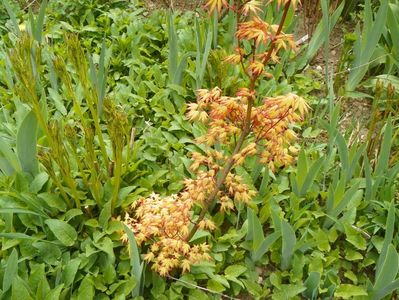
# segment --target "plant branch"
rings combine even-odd
[[[186,240],[189,241],[194,235],[197,232],[199,223],[203,220],[211,205],[216,197],[229,173],[233,167],[235,160],[234,158],[236,154],[238,154],[242,147],[246,138],[250,132],[252,110],[254,103],[254,96],[248,99],[246,118],[244,124],[241,134],[233,151],[229,159],[226,163],[225,166],[221,172],[220,176],[217,180],[215,187],[209,195],[204,203],[198,218],[194,226],[188,236]],[[255,87],[255,82],[256,81],[252,80],[250,86],[252,92]]]
[[[281,33],[291,4],[291,0],[288,0],[285,5],[283,14],[279,24],[278,30],[277,31],[271,42],[271,45],[269,50],[262,62],[265,66],[268,63],[275,48],[276,37],[278,37]]]

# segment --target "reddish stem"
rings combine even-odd
[[[248,98],[247,111],[246,116],[241,134],[233,151],[231,155],[220,174],[220,176],[217,180],[215,187],[209,195],[204,203],[198,218],[194,226],[189,234],[186,239],[186,241],[190,241],[193,236],[197,232],[199,223],[203,220],[210,207],[214,201],[223,184],[229,173],[233,167],[235,161],[234,156],[239,153],[242,147],[247,136],[249,135],[251,127],[251,119],[253,104],[254,106],[255,96],[250,97],[252,98]],[[291,4],[291,0],[288,0],[285,5],[283,14],[277,31],[276,36],[280,35],[289,9]],[[276,37],[272,40],[270,48],[263,62],[264,66],[269,61],[275,46]],[[255,91],[256,82],[259,76],[251,76],[245,72],[250,78],[250,87],[249,89],[251,93]],[[238,23],[241,16],[240,11],[237,14],[237,29],[238,27]],[[240,40],[238,40],[238,45],[240,45]],[[242,56],[241,61],[242,63]]]

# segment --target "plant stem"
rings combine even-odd
[[[255,96],[250,97],[252,98],[248,98],[247,111],[246,116],[241,134],[230,157],[226,163],[219,176],[216,182],[215,187],[209,195],[204,203],[197,220],[194,225],[194,226],[186,239],[189,242],[196,232],[197,232],[199,223],[204,219],[206,214],[213,203],[224,182],[234,165],[235,159],[234,160],[235,155],[239,153],[243,145],[245,140],[250,133],[252,108],[254,107]],[[291,0],[288,0],[285,5],[283,14],[277,31],[275,36],[271,42],[270,48],[263,61],[264,65],[268,63],[270,59],[275,46],[276,37],[281,34],[282,30],[284,24],[291,4]],[[249,76],[251,75],[244,71],[250,78],[250,93],[255,92],[255,88],[256,82],[260,75],[253,76],[255,75]],[[237,14],[237,29],[238,27],[239,16]],[[256,55],[254,49],[252,55]],[[239,39],[237,43],[240,43]],[[242,63],[242,57],[241,59],[241,65]]]
[[[192,238],[197,231],[199,223],[203,220],[209,208],[214,201],[225,180],[233,166],[235,161],[234,156],[239,153],[246,138],[250,132],[251,119],[251,115],[254,102],[254,97],[248,99],[247,110],[246,118],[244,122],[244,126],[238,141],[234,149],[234,150],[222,171],[217,181],[214,189],[209,195],[206,200],[202,208],[199,216],[194,226],[189,234],[186,239],[188,241]],[[253,91],[255,86],[255,81],[251,80],[251,91]]]
[[[285,5],[283,14],[281,19],[279,25],[278,29],[274,38],[272,39],[270,48],[266,56],[263,60],[263,64],[266,65],[269,61],[271,57],[273,51],[275,47],[275,45],[276,37],[280,35],[282,31],[289,9],[291,4],[291,0],[289,0]]]

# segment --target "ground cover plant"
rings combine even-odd
[[[390,299],[396,297],[399,287],[398,224],[398,117],[396,21],[397,1],[365,1],[364,6],[353,3],[319,1],[321,16],[310,40],[303,45],[295,29],[299,27],[301,3],[293,0],[258,1],[208,0],[195,11],[149,10],[139,1],[36,1],[29,5],[2,0],[0,7],[0,187],[0,299],[7,299],[340,299]],[[336,25],[351,21],[359,24],[344,36],[339,60],[330,64],[330,39]],[[364,124],[346,120],[349,104],[363,102],[369,116]],[[312,59],[320,52],[326,62],[321,71],[312,67]]]

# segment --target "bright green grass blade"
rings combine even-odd
[[[134,235],[131,229],[125,224],[124,223],[124,228],[129,240],[130,250],[130,262],[132,270],[132,274],[134,277],[136,281],[136,285],[133,290],[132,293],[132,297],[136,297],[140,295],[140,288],[141,290],[143,272],[144,264],[140,262],[140,255]]]
[[[7,263],[5,268],[5,272],[6,276],[4,276],[2,284],[2,292],[4,293],[9,290],[12,284],[12,282],[14,278],[18,273],[18,253],[16,249],[14,248],[11,253],[7,260]],[[1,238],[1,233],[0,236]]]
[[[344,170],[348,170],[349,168],[349,156],[348,151],[349,151],[345,140],[341,133],[338,132],[336,138],[336,143],[337,145],[340,158],[340,162]]]
[[[382,248],[377,262],[376,269],[376,276],[377,278],[380,274],[382,270],[382,266],[384,261],[385,261],[387,253],[389,246],[392,242],[394,233],[395,217],[395,206],[393,202],[392,201],[389,207],[386,222],[385,235]]]
[[[305,196],[309,189],[312,185],[313,184],[315,179],[319,173],[319,172],[325,161],[325,159],[326,158],[322,157],[317,160],[318,161],[313,162],[312,166],[310,168],[307,173],[304,181],[300,191],[300,196]]]
[[[174,16],[172,11],[169,11],[168,14],[167,18],[168,38],[169,52],[168,59],[168,70],[170,82],[175,83],[175,79],[174,76],[176,73],[177,64],[178,58],[178,50],[177,37],[176,30],[174,24]]]
[[[381,146],[379,155],[377,161],[375,172],[375,176],[382,176],[388,167],[390,157],[390,153],[392,144],[392,128],[391,119],[389,118],[386,123],[385,131],[383,136],[383,140]]]
[[[43,30],[44,26],[45,16],[47,5],[47,0],[43,0],[41,3],[38,16],[35,23],[35,27],[32,33],[36,41],[38,41],[40,44],[42,41]]]
[[[34,175],[38,172],[37,149],[37,121],[34,113],[31,110],[27,115],[23,121],[18,129],[17,136],[17,153],[19,161],[23,171]]]

